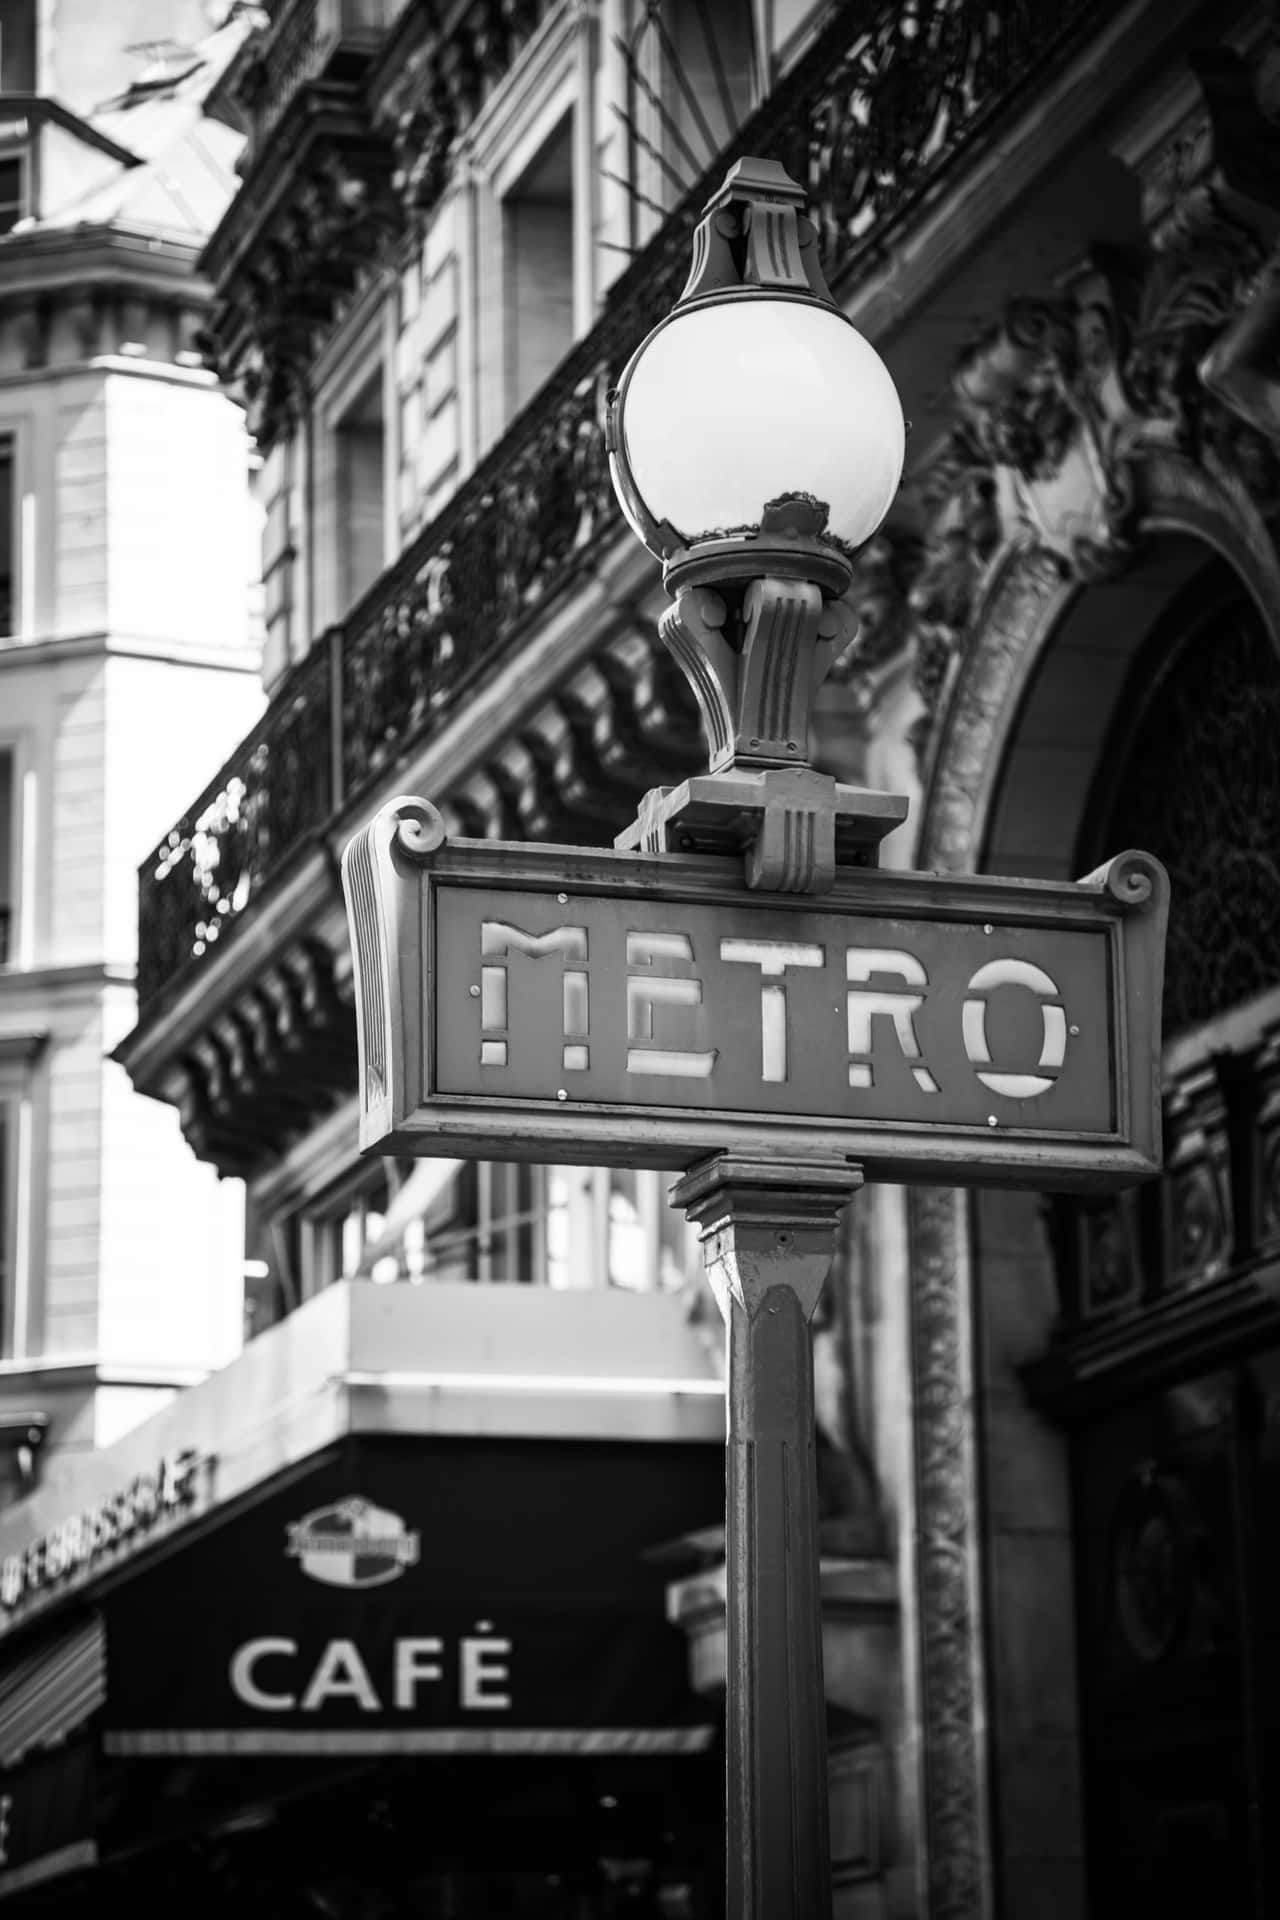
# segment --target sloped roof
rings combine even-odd
[[[38,221],[23,222],[17,231],[120,224],[201,241],[212,231],[238,187],[235,165],[244,137],[206,111],[209,98],[252,27],[242,12],[190,49],[173,49],[154,78],[146,74],[87,118],[83,125],[136,157],[136,165],[120,164],[104,178],[100,168],[63,202],[45,206]]]

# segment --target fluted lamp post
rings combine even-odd
[[[897,391],[881,359],[836,306],[823,280],[802,191],[776,162],[746,158],[734,166],[697,227],[691,276],[676,306],[637,349],[610,399],[607,432],[613,482],[629,524],[661,563],[672,602],[661,620],[661,634],[687,677],[701,711],[710,772],[645,796],[638,819],[617,844],[647,852],[742,850],[750,887],[814,895],[831,887],[838,864],[876,865],[879,840],[906,815],[905,799],[842,786],[809,763],[812,698],[857,628],[847,600],[856,552],[880,526],[901,481],[905,428]],[[671,1196],[699,1227],[709,1277],[726,1323],[728,1355],[727,1558],[728,1913],[736,1920],[820,1920],[831,1908],[810,1323],[834,1255],[839,1214],[863,1178],[858,1166],[822,1152],[802,1159],[717,1154],[690,1169]],[[765,1057],[785,1058],[787,949],[762,942],[762,1045]]]

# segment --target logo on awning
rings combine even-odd
[[[364,1588],[384,1584],[399,1578],[420,1557],[420,1533],[407,1527],[403,1517],[356,1495],[310,1513],[286,1527],[286,1556],[297,1559],[304,1574],[322,1584],[345,1588]]]

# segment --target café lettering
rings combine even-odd
[[[151,1530],[162,1516],[190,1505],[195,1496],[195,1478],[199,1457],[195,1450],[189,1449],[162,1458],[153,1472],[137,1475],[116,1493],[96,1505],[72,1515],[47,1532],[33,1539],[22,1551],[6,1556],[0,1567],[0,1605],[11,1611],[26,1597],[69,1578],[118,1548],[132,1543]]]
[[[317,1714],[333,1703],[346,1703],[367,1714],[416,1712],[431,1693],[456,1682],[456,1701],[463,1713],[510,1711],[512,1639],[484,1630],[490,1623],[478,1623],[476,1633],[460,1636],[455,1643],[439,1635],[398,1636],[375,1653],[363,1652],[353,1637],[328,1640],[316,1661],[302,1661],[296,1637],[264,1634],[238,1646],[229,1664],[229,1686],[238,1701],[257,1712]]]

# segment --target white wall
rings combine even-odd
[[[123,1069],[108,1060],[102,1067],[101,1189],[97,1343],[101,1359],[123,1365],[218,1367],[232,1359],[241,1346],[243,1287],[243,1185],[238,1181],[220,1182],[212,1167],[197,1161],[182,1138],[175,1109],[134,1092]],[[132,992],[121,988],[106,995],[102,1035],[110,1047],[127,1033],[135,1018]]]
[[[242,418],[202,373],[109,362],[20,373],[0,351],[0,429],[17,430],[22,523],[21,633],[0,645],[0,737],[13,753],[18,785],[16,835],[20,891],[15,963],[0,971],[0,1036],[45,1035],[29,1070],[32,1120],[30,1265],[24,1353],[64,1359],[94,1356],[122,1368],[220,1366],[239,1348],[243,1198],[238,1182],[221,1184],[185,1147],[174,1110],[136,1095],[107,1054],[135,1021],[136,867],[252,724],[263,701],[248,640],[248,461]],[[129,1418],[128,1388],[112,1418]]]
[[[247,586],[244,563],[247,498],[247,449],[241,415],[202,375],[175,379],[112,372],[104,377],[104,399],[108,457],[106,507],[107,625],[117,635],[173,640],[231,655],[245,648],[247,637]]]

